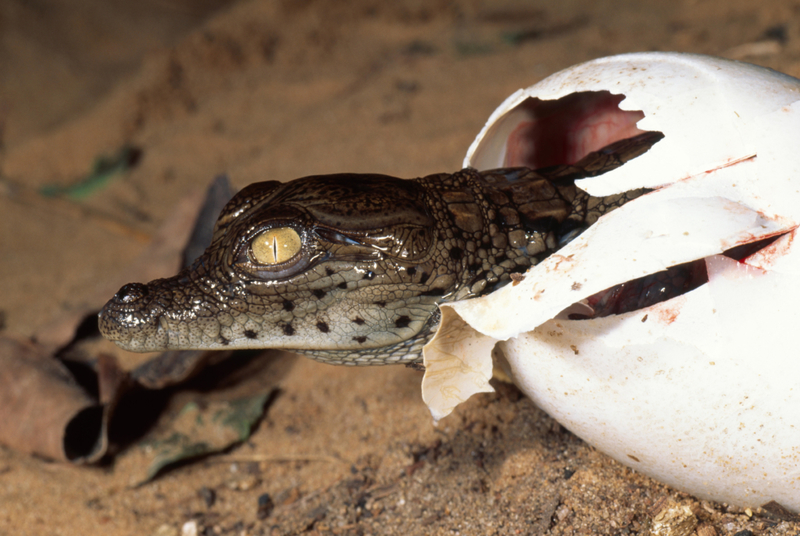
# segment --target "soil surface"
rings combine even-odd
[[[509,94],[571,64],[616,53],[653,50],[697,52],[743,59],[800,77],[800,4],[783,0],[586,1],[397,0],[139,1],[78,0],[74,2],[0,0],[0,323],[3,334],[31,337],[59,315],[86,306],[100,284],[112,281],[136,258],[179,200],[226,172],[238,188],[252,182],[338,172],[369,172],[411,177],[459,169],[466,149],[494,108]],[[76,467],[33,458],[0,446],[0,534],[102,535],[421,534],[647,534],[654,516],[671,500],[692,508],[702,535],[798,534],[800,525],[772,515],[697,500],[619,465],[562,428],[510,385],[497,384],[497,393],[474,397],[435,427],[420,396],[421,372],[397,366],[355,369],[329,366],[289,354],[266,353],[237,388],[244,392],[273,385],[280,389],[250,440],[228,453],[176,468],[147,485],[131,487],[125,467],[127,450],[100,467]],[[88,173],[98,156],[113,154],[127,143],[142,150],[138,166],[77,201],[38,195],[42,187],[72,185]],[[215,396],[190,385],[181,396]],[[145,358],[117,352],[130,367]]]

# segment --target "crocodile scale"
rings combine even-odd
[[[646,192],[638,189],[607,197],[592,197],[575,186],[574,180],[604,174],[643,153],[664,136],[656,132],[647,132],[592,152],[576,163],[539,169],[513,168],[478,171],[471,169],[407,180],[382,175],[346,174],[307,177],[284,183],[273,181],[249,184],[228,203],[218,219],[211,245],[192,265],[171,278],[125,285],[103,309],[99,318],[101,333],[125,349],[142,352],[181,349],[278,348],[296,351],[330,364],[361,365],[420,362],[424,344],[434,335],[439,319],[438,304],[487,294],[558,250],[605,214]],[[265,262],[255,242],[266,236],[269,241],[262,249],[275,259]],[[290,258],[281,258],[280,239],[289,235]]]

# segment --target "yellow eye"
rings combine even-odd
[[[264,265],[273,265],[282,263],[288,261],[293,257],[301,250],[302,242],[301,238],[295,229],[288,227],[280,227],[268,230],[256,236],[251,242],[251,249],[255,262]]]

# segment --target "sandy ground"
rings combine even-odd
[[[509,94],[571,64],[615,53],[646,50],[674,50],[733,56],[800,76],[800,4],[779,0],[586,1],[456,0],[352,1],[130,2],[1,0],[0,5],[0,315],[3,333],[30,336],[59,314],[83,306],[99,283],[111,279],[136,257],[179,199],[225,171],[238,187],[256,181],[344,171],[382,173],[406,177],[457,170],[469,144],[492,110]],[[0,534],[176,535],[195,527],[198,534],[643,534],[666,497],[690,505],[708,534],[798,534],[800,525],[693,499],[622,467],[573,436],[509,386],[499,385],[497,394],[476,396],[435,428],[418,392],[422,373],[403,368],[344,369],[282,354],[267,354],[243,386],[276,385],[281,389],[250,441],[224,456],[180,467],[147,485],[132,488],[124,475],[125,451],[114,464],[91,468],[53,464],[0,447]],[[140,165],[80,202],[49,199],[35,194],[43,185],[70,185],[86,174],[98,155],[111,154],[127,142],[143,150]],[[276,507],[258,508],[267,493]],[[120,356],[128,364],[141,357]]]

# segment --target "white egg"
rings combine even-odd
[[[644,131],[659,131],[666,136],[647,152],[605,175],[579,180],[579,187],[598,197],[645,186],[655,190],[606,215],[576,239],[527,272],[522,283],[507,286],[483,298],[442,306],[443,326],[425,350],[426,369],[422,395],[437,420],[476,392],[491,391],[492,348],[501,348],[512,380],[538,405],[580,437],[622,463],[663,482],[703,498],[752,507],[774,500],[793,511],[800,511],[800,319],[800,247],[794,239],[800,216],[800,80],[760,67],[711,57],[672,53],[639,53],[599,59],[571,67],[509,97],[493,114],[469,150],[464,165],[483,169],[524,165],[534,167],[574,162],[589,152]],[[598,292],[681,263],[705,259],[709,282],[681,296],[641,309],[602,318],[571,320],[561,312]],[[720,255],[733,247],[780,235],[775,242],[739,262]]]

